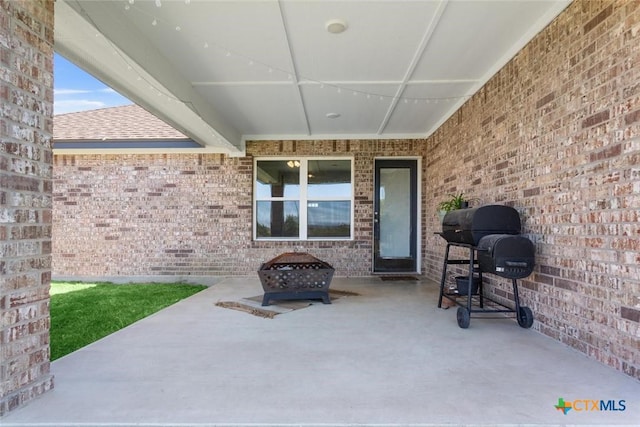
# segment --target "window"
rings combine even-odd
[[[254,211],[254,238],[261,239],[296,240],[325,239],[352,239],[353,205],[352,160],[343,158],[288,158],[286,159],[258,159],[255,166]]]

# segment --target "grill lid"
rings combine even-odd
[[[510,206],[498,205],[486,205],[477,208],[461,209],[451,211],[446,214],[442,222],[442,231],[441,235],[449,242],[476,245],[482,237],[492,234],[509,234],[514,235],[520,233],[521,229],[520,217],[516,209]]]

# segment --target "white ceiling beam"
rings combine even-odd
[[[113,9],[100,2],[74,3],[58,0],[56,4],[55,49],[59,53],[128,98],[140,105],[205,147],[234,155],[241,155],[244,151],[243,140],[239,132],[223,121],[219,113],[196,93],[190,83],[184,80],[171,64],[131,26],[125,24],[121,18],[113,15]]]
[[[403,79],[397,90],[395,95],[389,107],[385,116],[381,122],[377,133],[382,134],[388,124],[390,119],[396,108],[400,99],[424,52],[447,6],[448,0],[443,0],[438,5],[431,21],[427,27],[419,45],[416,50],[413,57],[408,66]]]
[[[289,54],[288,57],[290,67],[292,71],[292,79],[295,86],[295,98],[299,108],[300,115],[306,129],[307,135],[311,134],[310,125],[302,93],[298,84],[299,80],[292,49],[290,41],[289,33],[284,16],[284,13],[282,9],[282,4],[280,0],[278,0],[278,7],[279,15],[284,34],[287,50]]]

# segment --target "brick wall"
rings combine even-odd
[[[53,1],[0,1],[0,188],[0,416],[51,388],[53,384],[49,369],[49,294],[51,251],[51,148],[52,118]]]
[[[640,378],[640,27],[640,1],[576,1],[529,44],[476,95],[427,141],[427,212],[434,212],[443,195],[462,191],[485,202],[513,205],[521,214],[525,232],[536,244],[538,265],[533,276],[522,281],[521,298],[534,311],[536,329],[635,378]],[[444,248],[439,239],[427,233],[427,271],[430,278],[439,279]],[[492,279],[491,291],[498,296],[509,295],[509,282]],[[431,214],[428,228],[438,228],[436,216]]]
[[[246,158],[231,158],[221,155],[128,155],[54,156],[54,217],[53,232],[54,250],[53,271],[55,275],[94,277],[162,275],[169,276],[221,276],[254,274],[262,263],[285,251],[307,251],[333,265],[338,276],[370,275],[372,258],[373,160],[377,156],[416,156],[424,145],[415,141],[284,141],[280,142],[248,142]],[[355,208],[354,241],[281,242],[252,241],[252,214],[253,156],[288,155],[300,156],[323,155],[354,156]]]

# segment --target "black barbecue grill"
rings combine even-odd
[[[517,280],[528,276],[532,273],[535,262],[535,248],[531,241],[520,234],[521,224],[518,212],[512,207],[500,205],[487,205],[477,208],[461,209],[448,212],[443,219],[441,235],[447,242],[441,282],[438,307],[441,307],[443,298],[447,298],[458,305],[457,320],[460,327],[465,329],[469,326],[471,313],[515,313],[519,326],[526,328],[532,327],[534,315],[528,307],[520,306],[518,293]],[[482,273],[488,273],[512,280],[515,308],[513,309],[485,296],[482,287]],[[475,284],[478,288],[477,295],[462,292],[445,290],[446,269],[449,264],[469,264],[467,291]],[[469,252],[469,259],[449,259],[451,246],[467,248]],[[485,300],[490,304],[485,307]]]

